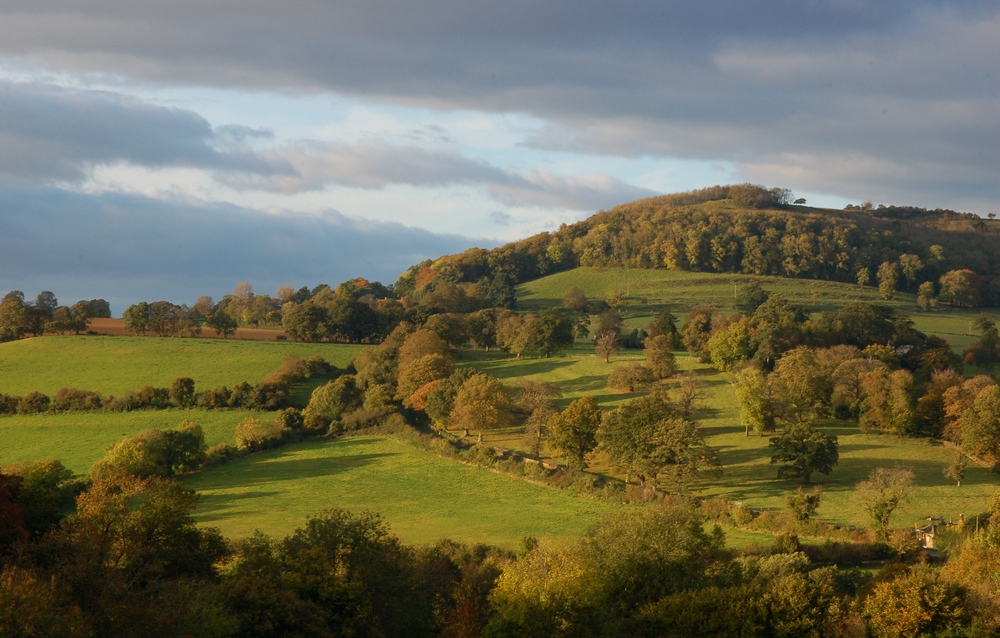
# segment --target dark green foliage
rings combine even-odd
[[[806,424],[798,424],[790,427],[780,436],[771,438],[768,445],[773,449],[771,464],[779,464],[778,473],[779,478],[801,479],[808,484],[813,473],[829,474],[839,461],[837,437],[825,435],[820,431]]]
[[[179,407],[189,407],[194,404],[195,394],[195,384],[193,380],[186,377],[182,377],[174,380],[169,391],[169,395],[172,402]]]
[[[752,281],[738,287],[735,294],[735,304],[738,311],[747,316],[753,315],[760,306],[767,300],[770,295],[767,291],[762,288],[758,282]]]
[[[454,406],[454,400],[462,386],[469,379],[478,373],[472,368],[461,368],[452,373],[448,378],[442,380],[438,385],[428,396],[425,410],[428,416],[435,421],[446,424]]]

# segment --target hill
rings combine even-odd
[[[396,285],[396,294],[418,296],[438,282],[479,283],[490,300],[497,298],[503,285],[524,284],[545,276],[582,266],[770,276],[854,283],[860,278],[877,285],[881,267],[893,272],[891,289],[916,293],[921,283],[932,282],[942,302],[961,306],[1000,305],[1000,253],[995,248],[1000,237],[1000,222],[949,210],[929,210],[913,207],[854,207],[843,211],[789,205],[787,191],[749,185],[725,186],[640,200],[598,213],[585,220],[490,250],[476,249],[423,262],[402,273]],[[941,277],[951,271],[971,270],[972,295],[964,298],[941,286]]]

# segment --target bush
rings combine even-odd
[[[615,389],[629,392],[633,392],[650,387],[655,381],[655,375],[651,369],[643,365],[635,363],[620,366],[614,369],[608,378],[608,385]]]
[[[241,453],[237,448],[227,443],[223,442],[209,448],[206,452],[206,459],[205,464],[208,466],[220,465],[240,457]]]
[[[274,447],[282,443],[291,432],[276,422],[267,423],[252,417],[243,420],[237,425],[235,433],[237,446],[240,451],[255,451]]]
[[[102,405],[101,397],[95,392],[72,388],[61,388],[52,399],[51,409],[58,411],[73,411],[96,410],[100,409]]]
[[[214,409],[230,407],[231,403],[231,392],[225,385],[214,390],[207,390],[197,395],[195,404],[199,407]]]
[[[16,413],[18,404],[21,398],[0,393],[0,414],[12,414]]]
[[[295,431],[302,430],[304,422],[303,416],[301,411],[293,407],[290,407],[278,412],[275,418],[276,422],[282,427]]]
[[[749,507],[742,503],[734,505],[730,510],[730,514],[735,524],[739,526],[743,526],[749,524],[754,518],[753,512]]]
[[[138,408],[164,409],[170,407],[170,393],[168,389],[164,388],[157,388],[150,386],[145,386],[133,394]]]
[[[35,391],[24,396],[19,399],[16,410],[18,414],[34,414],[44,412],[48,410],[52,400],[45,394]]]

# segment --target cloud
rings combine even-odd
[[[549,130],[531,140],[536,148],[635,157],[669,157],[731,162],[768,182],[800,174],[802,181],[784,186],[832,191],[833,186],[806,176],[841,172],[848,157],[875,169],[847,174],[834,187],[850,196],[878,187],[877,175],[903,174],[882,188],[896,200],[934,184],[934,198],[964,197],[971,185],[984,198],[1000,199],[1000,182],[977,179],[983,166],[999,166],[997,70],[1000,66],[1000,8],[985,0],[940,3],[927,0],[794,0],[694,2],[687,0],[638,0],[626,3],[586,1],[471,3],[461,0],[422,2],[292,0],[286,3],[257,3],[233,12],[231,4],[215,0],[179,0],[172,2],[95,0],[84,7],[68,0],[15,0],[0,8],[0,56],[73,72],[90,72],[155,82],[271,90],[325,91],[411,106],[526,114],[550,122]],[[481,182],[509,201],[538,200],[533,186],[548,179],[541,175],[496,175],[494,169],[464,158],[434,155],[428,168],[405,162],[420,159],[417,153],[397,156],[401,176],[389,177],[372,147],[347,158],[373,162],[340,178],[368,185],[399,179],[402,183]],[[338,169],[338,149],[296,149],[286,157],[300,174],[277,165],[244,169],[270,188],[307,188],[327,181],[325,171]],[[590,202],[580,192],[631,192],[625,187],[598,187],[591,177],[585,185],[560,184],[556,201]],[[791,161],[806,156],[815,169],[804,171]],[[197,135],[191,141],[185,152],[199,149]],[[203,163],[220,161],[208,153]]]
[[[303,142],[267,152],[265,156],[270,164],[289,164],[294,169],[290,173],[269,175],[235,174],[220,176],[220,180],[236,189],[258,189],[291,193],[321,189],[331,184],[368,189],[378,189],[397,184],[425,187],[460,185],[484,185],[498,202],[513,206],[536,206],[589,211],[657,193],[648,189],[632,186],[610,176],[598,174],[566,177],[545,172],[522,174],[495,166],[485,161],[468,157],[456,151],[410,146],[398,146],[369,141],[353,145],[338,143]]]
[[[489,214],[489,216],[497,225],[506,226],[510,224],[512,220],[512,216],[508,213],[501,211],[494,211]]]
[[[53,290],[62,301],[101,297],[110,300],[118,313],[135,301],[162,299],[191,303],[203,293],[219,298],[240,281],[249,280],[259,292],[271,292],[281,285],[335,284],[358,275],[392,284],[404,269],[425,259],[458,252],[474,245],[491,248],[496,242],[433,233],[395,223],[351,219],[333,210],[317,216],[287,212],[267,213],[228,205],[168,202],[124,194],[85,195],[54,188],[35,189],[0,187],[0,290],[19,289],[32,295],[43,289]]]
[[[98,164],[133,163],[149,167],[182,166],[270,174],[290,171],[290,166],[280,161],[266,162],[255,154],[244,151],[220,151],[213,145],[216,141],[225,146],[230,140],[245,139],[252,133],[244,128],[228,127],[219,137],[204,118],[190,111],[158,106],[113,92],[73,90],[44,85],[4,82],[0,84],[0,175],[28,181],[79,181],[86,177],[88,169]]]

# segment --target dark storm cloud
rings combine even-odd
[[[335,284],[358,275],[392,284],[404,269],[425,259],[458,252],[474,245],[489,247],[495,244],[454,235],[442,235],[394,223],[354,220],[331,210],[322,216],[295,214],[269,214],[227,205],[167,202],[130,195],[81,195],[54,188],[42,189],[5,188],[0,184],[0,294],[16,288],[33,296],[43,289],[54,291],[63,302],[94,298],[109,299],[118,315],[131,302],[164,298],[179,303],[191,303],[203,293],[219,298],[240,281],[251,281],[258,293],[273,293],[278,285],[314,286],[320,283]]]

